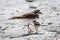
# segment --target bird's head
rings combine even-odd
[[[35,10],[34,13],[37,14],[43,14],[39,11],[41,10]]]

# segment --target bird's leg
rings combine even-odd
[[[30,34],[32,32],[34,31],[30,29],[32,28],[29,27],[29,23],[28,25],[28,34]]]
[[[35,32],[37,35],[38,31],[38,27],[36,25],[35,28],[36,32]]]
[[[28,24],[28,35],[29,33],[29,22]]]

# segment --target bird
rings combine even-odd
[[[37,33],[39,27],[41,24],[35,20],[33,22],[35,27],[36,33],[37,35],[38,31]]]
[[[35,20],[33,22],[35,26],[40,26],[40,23]]]
[[[20,16],[16,16],[11,18],[12,19],[25,19],[23,18],[32,19],[39,18],[39,14],[43,14],[39,11],[41,10],[35,10],[24,14]]]

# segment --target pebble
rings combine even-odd
[[[0,30],[2,28],[0,25]]]
[[[16,10],[16,12],[19,12],[19,10]]]
[[[35,0],[25,0],[28,2],[33,2]]]
[[[48,25],[51,25],[53,23],[48,23]]]
[[[28,8],[35,9],[38,7],[32,6],[31,6]]]

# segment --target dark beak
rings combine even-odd
[[[38,14],[43,14],[40,12],[38,12]]]

